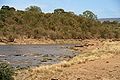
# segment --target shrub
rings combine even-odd
[[[13,69],[10,65],[6,63],[0,62],[0,80],[13,80],[15,79],[11,76],[14,74],[14,70]]]
[[[9,35],[8,38],[8,42],[14,42],[15,38],[13,35]]]

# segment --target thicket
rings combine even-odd
[[[58,39],[82,39],[101,38],[120,38],[120,23],[119,23],[115,21],[111,22],[107,21],[105,22],[101,22],[97,20],[97,17],[93,12],[89,11],[88,10],[79,15],[77,15],[73,12],[67,12],[62,9],[55,9],[53,13],[46,13],[42,12],[41,8],[36,6],[31,6],[27,8],[23,11],[19,10],[17,10],[13,7],[6,6],[2,6],[0,10],[0,41],[2,41],[5,39],[8,41],[12,42],[17,38],[31,38],[38,39],[43,38]]]
[[[14,78],[12,77],[14,73],[14,71],[12,67],[8,64],[6,63],[0,62],[0,80],[14,80]]]

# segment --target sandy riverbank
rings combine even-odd
[[[82,44],[86,43],[86,45],[89,41],[91,45],[92,42],[92,44],[96,42],[97,40],[97,42],[100,41],[106,41],[105,39],[84,39],[86,40],[78,39],[59,39],[53,40],[48,38],[46,39],[42,38],[44,39],[16,39],[12,42],[10,42],[6,40],[2,40],[0,41],[0,45],[4,45],[15,44],[20,44],[18,45],[23,44]],[[112,39],[107,39],[107,41],[111,41],[112,41]]]
[[[55,44],[55,41],[54,41],[50,39],[16,39],[12,42],[8,42],[4,40],[0,42],[0,45],[4,45],[13,44]]]
[[[60,62],[62,63],[47,66],[43,66],[31,68],[27,70],[23,70],[17,71],[17,73],[14,78],[16,79],[14,80],[120,80],[120,76],[119,78],[120,72],[120,42],[118,41],[108,41],[110,40],[100,41],[101,40],[96,41],[92,40],[93,41],[88,41],[89,44],[95,44],[86,47],[82,46],[72,48],[72,50],[80,50],[80,52],[82,47],[83,49],[82,54],[79,54],[81,55],[75,57],[69,61],[68,62],[64,61]]]
[[[15,41],[13,42],[3,42],[5,41],[1,42],[0,41],[0,45],[14,44],[70,44],[81,43],[81,40],[77,39],[79,40],[71,39],[58,39],[54,40],[48,39],[15,39]]]

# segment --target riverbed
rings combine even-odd
[[[61,44],[63,45],[57,44],[41,44],[39,45],[0,45],[0,61],[8,62],[9,63],[14,67],[28,67],[42,65],[46,65],[58,63],[61,61],[66,60],[68,60],[77,55],[80,52],[74,51],[68,48],[75,46],[75,44]]]

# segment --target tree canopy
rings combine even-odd
[[[4,6],[6,5],[2,6],[1,10],[11,10],[15,11],[16,9],[14,7]]]
[[[92,12],[88,10],[87,9],[84,13],[83,11],[83,15],[85,18],[92,19],[96,20],[97,19],[97,15],[96,15]]]
[[[31,6],[29,7],[28,7],[24,10],[28,11],[37,12],[42,12],[41,8],[37,6]]]
[[[62,9],[56,9],[55,8],[54,13],[61,14],[59,13],[63,13],[66,12]]]

